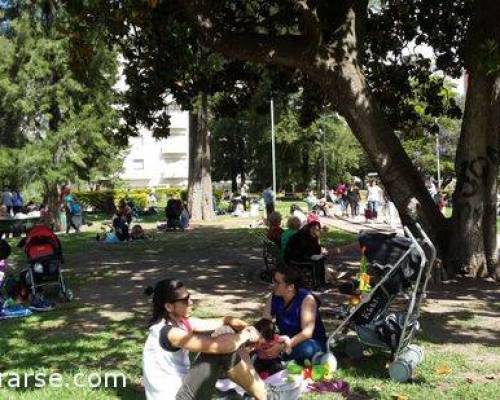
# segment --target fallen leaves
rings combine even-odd
[[[452,372],[451,368],[450,368],[447,366],[441,366],[437,368],[436,369],[436,373],[438,373],[440,375],[444,375],[448,374]]]

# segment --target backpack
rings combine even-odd
[[[70,205],[70,213],[73,215],[80,215],[81,213],[81,208],[80,204],[79,204],[75,202],[71,202]]]

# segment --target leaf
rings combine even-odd
[[[447,366],[441,366],[436,369],[436,373],[443,375],[451,373],[453,371]]]

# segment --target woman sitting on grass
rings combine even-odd
[[[153,294],[153,315],[150,321],[149,333],[143,352],[143,376],[147,400],[200,400],[211,399],[214,392],[216,382],[222,373],[244,389],[257,400],[266,400],[266,387],[256,373],[246,352],[238,349],[247,343],[257,343],[261,337],[254,327],[233,326],[230,319],[225,319],[225,323],[239,333],[221,335],[216,338],[197,333],[205,329],[193,325],[189,318],[191,303],[189,291],[180,281],[167,279],[159,282],[154,289],[150,288],[146,289],[146,294]],[[191,365],[189,352],[200,353]]]
[[[296,233],[290,237],[284,252],[284,261],[286,265],[291,265],[294,263],[302,263],[309,262],[312,260],[316,261],[314,264],[314,276],[317,277],[317,284],[321,285],[325,283],[325,269],[324,260],[322,260],[322,256],[327,254],[326,250],[323,249],[320,244],[321,225],[318,221],[312,220]]]
[[[280,261],[284,263],[285,250],[287,246],[289,240],[294,234],[298,232],[301,227],[301,222],[299,218],[295,216],[290,216],[287,222],[287,229],[282,233],[281,238],[281,242]]]

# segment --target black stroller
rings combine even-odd
[[[352,357],[355,355],[362,356],[364,347],[374,347],[391,352],[393,362],[389,366],[389,374],[392,379],[399,382],[406,382],[411,379],[417,366],[423,359],[423,352],[421,348],[411,343],[419,328],[419,305],[425,297],[427,285],[431,275],[431,271],[436,255],[436,250],[430,239],[417,223],[416,230],[421,238],[417,240],[407,227],[403,228],[407,237],[398,237],[394,234],[388,235],[379,233],[361,232],[359,238],[360,245],[368,261],[368,271],[374,282],[371,291],[361,297],[361,301],[329,337],[328,348],[333,350],[341,343],[350,329],[354,330],[357,336],[356,340],[344,342],[346,353]],[[396,296],[406,294],[405,310],[389,313],[389,308]]]
[[[180,219],[183,207],[181,199],[169,199],[166,206],[165,211],[167,220],[167,224],[166,228],[174,230],[181,227],[181,221]]]

